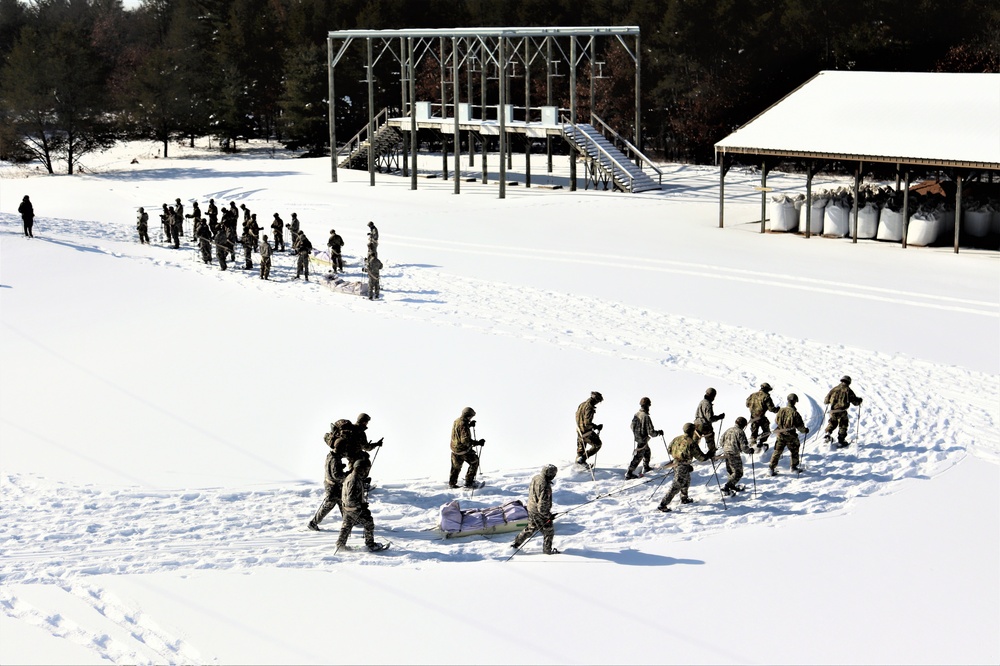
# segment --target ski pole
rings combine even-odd
[[[663,474],[659,482],[653,489],[653,490],[648,497],[647,501],[653,498],[666,479],[670,472],[666,472],[668,473]],[[675,471],[675,466],[670,468]],[[674,463],[668,463],[672,465]]]
[[[860,451],[860,433],[861,411],[861,403],[858,406],[858,412],[856,428],[856,453]]]
[[[477,473],[470,490],[470,499],[474,498],[474,494],[476,487],[476,481],[478,480],[480,473],[482,469],[482,465],[481,461],[482,451],[481,444],[478,455],[479,461],[479,466],[477,469]],[[475,437],[474,430],[473,432],[473,437]]]
[[[751,462],[752,468],[753,490],[753,496],[756,500],[756,489],[755,472],[754,451],[755,450],[751,449]]]
[[[370,479],[371,470],[373,467],[379,453],[382,447],[381,446],[377,447],[376,454],[373,456],[372,461],[369,467],[369,477]],[[368,494],[370,490],[370,483],[367,483],[365,490],[365,501],[368,502]]]
[[[720,496],[724,505],[724,511],[728,508],[725,501],[725,496],[723,492],[722,493],[721,483],[718,478],[716,462],[714,456],[712,459],[713,469],[718,488],[720,492]]]

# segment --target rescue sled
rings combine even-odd
[[[519,531],[528,525],[528,513],[521,500],[513,500],[497,507],[462,510],[458,500],[454,500],[442,506],[439,527],[444,539],[478,535],[487,535]]]

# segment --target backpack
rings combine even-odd
[[[336,440],[343,435],[351,430],[353,425],[348,419],[341,419],[331,423],[331,431],[324,434],[324,441],[328,447],[332,448]]]

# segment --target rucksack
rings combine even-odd
[[[324,441],[331,449],[337,439],[351,430],[353,425],[351,421],[347,419],[341,419],[331,423],[331,431],[324,434]]]

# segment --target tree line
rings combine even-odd
[[[328,146],[326,36],[330,30],[502,26],[640,25],[642,35],[643,137],[646,151],[672,160],[710,161],[713,144],[822,69],[1000,72],[1000,5],[973,0],[483,0],[145,0],[128,10],[117,0],[0,0],[0,160],[38,160],[50,173],[63,167],[71,174],[81,156],[127,138],[156,140],[167,157],[171,141],[207,135],[217,137],[221,149],[235,149],[239,140],[264,136],[319,153]],[[630,135],[633,110],[631,61],[612,47],[603,56],[606,78],[598,82],[597,112]],[[337,72],[356,72],[358,76],[337,76],[338,136],[349,136],[367,122],[367,92],[361,53],[349,52]],[[399,105],[398,77],[387,71],[376,87],[376,108]],[[434,84],[421,75],[422,99],[432,99]],[[581,71],[579,85],[588,87],[587,72]],[[562,91],[559,104],[568,105],[568,92]],[[577,95],[586,107],[590,93]]]

